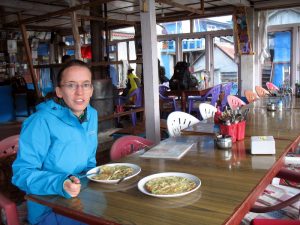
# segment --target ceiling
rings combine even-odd
[[[123,0],[121,1],[101,0],[14,0],[0,0],[0,29],[14,29],[18,28],[18,18],[17,14],[21,15],[20,19],[28,30],[33,30],[56,31],[71,28],[71,23],[70,14],[76,9],[79,26],[88,25],[90,20],[103,21],[107,21],[108,26],[126,26],[136,24],[140,19],[140,11],[139,0]],[[164,22],[177,20],[218,16],[232,13],[235,6],[245,6],[254,8],[254,10],[260,10],[280,8],[295,7],[300,6],[300,0],[155,0],[156,16],[157,22]]]

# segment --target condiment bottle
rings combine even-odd
[[[220,120],[219,119],[222,114],[222,113],[219,108],[220,107],[217,107],[217,111],[214,116],[214,122],[215,124],[219,124],[220,122]]]

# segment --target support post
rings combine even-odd
[[[29,66],[29,68],[35,91],[36,96],[39,100],[41,98],[41,94],[39,90],[36,75],[33,66],[32,57],[30,48],[29,44],[26,30],[25,25],[21,23],[22,17],[20,13],[18,13],[18,19],[20,27],[22,33],[22,37],[25,49],[27,59]]]
[[[141,20],[142,42],[143,63],[144,79],[145,112],[146,118],[145,124],[146,128],[146,137],[156,143],[160,142],[160,117],[159,106],[158,71],[157,48],[156,24],[155,5],[155,0],[140,0],[141,12],[140,11]],[[151,48],[148,47],[151,46]]]

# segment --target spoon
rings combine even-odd
[[[87,174],[79,176],[77,177],[80,179],[84,178],[88,176],[94,175],[98,175],[100,172],[100,168],[98,167],[96,171],[92,173]]]
[[[116,184],[118,184],[122,182],[126,177],[123,177],[119,179]]]

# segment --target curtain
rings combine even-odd
[[[270,57],[270,55],[267,50],[268,48],[268,37],[267,33],[268,19],[268,11],[261,11],[259,14],[259,22],[258,31],[258,35],[260,42],[261,50],[259,56],[260,63],[263,64],[266,58]]]

